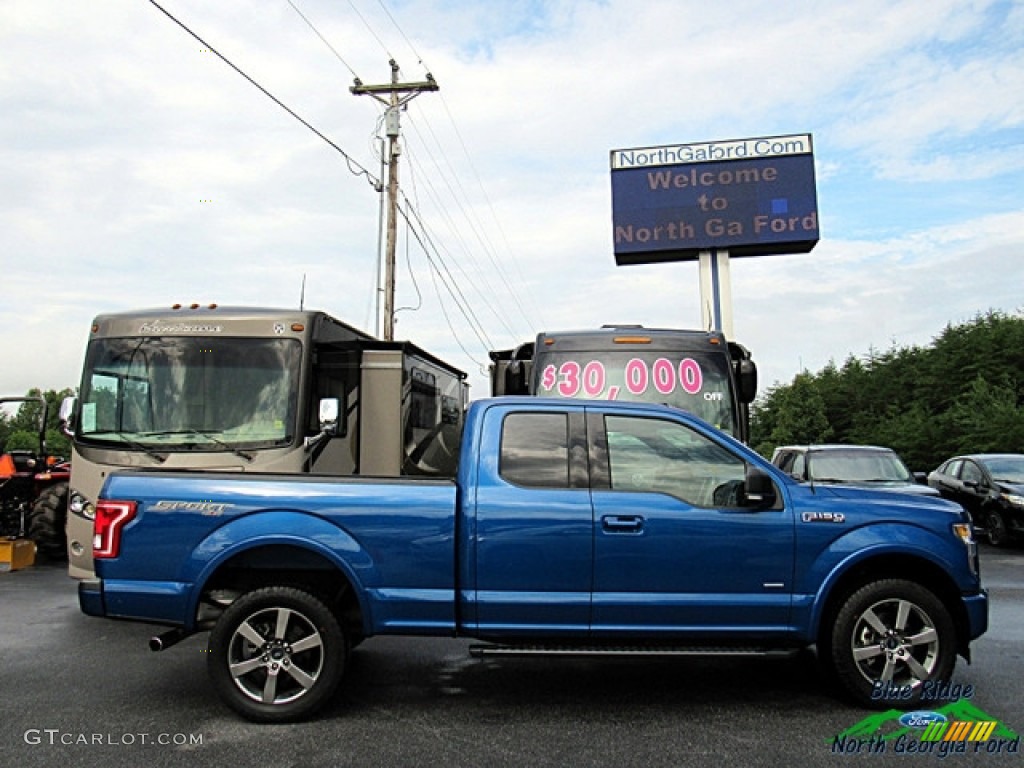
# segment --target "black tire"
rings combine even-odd
[[[1005,520],[1001,512],[997,510],[989,510],[986,515],[986,532],[989,543],[995,547],[1002,547],[1007,545],[1009,541],[1009,535],[1006,526]]]
[[[52,561],[62,561],[67,559],[67,547],[66,528],[69,485],[62,482],[47,487],[35,501],[28,524],[28,537],[34,541],[40,555]]]
[[[332,697],[340,682],[346,665],[348,650],[347,639],[335,616],[321,600],[302,590],[288,587],[269,587],[247,593],[233,602],[221,615],[210,634],[207,663],[212,684],[220,697],[227,705],[247,719],[257,722],[291,722],[311,715]]]
[[[898,579],[874,581],[862,587],[846,598],[837,615],[831,638],[831,655],[837,681],[854,701],[865,706],[882,709],[913,706],[920,700],[927,681],[950,681],[956,658],[956,632],[952,618],[943,604],[931,591],[916,583]]]

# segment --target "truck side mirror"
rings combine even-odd
[[[746,470],[743,493],[744,506],[761,507],[773,507],[777,498],[774,482],[769,474],[756,466],[748,465]]]
[[[73,428],[72,424],[77,403],[77,398],[74,396],[67,396],[62,401],[59,409],[58,416],[61,430],[67,437],[74,437]]]
[[[336,436],[338,432],[340,409],[340,401],[336,398],[322,398],[319,403],[319,426],[321,433],[327,436]]]

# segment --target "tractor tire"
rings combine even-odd
[[[44,489],[34,503],[28,524],[28,537],[33,540],[40,555],[52,561],[62,561],[67,559],[66,521],[67,517],[69,487],[67,483],[57,483]]]

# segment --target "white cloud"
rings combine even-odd
[[[1024,110],[1024,12],[1013,1],[857,0],[841,3],[591,1],[462,3],[413,0],[386,3],[401,33],[376,4],[320,0],[293,0],[344,59],[340,62],[286,2],[160,0],[163,5],[375,175],[381,173],[372,136],[381,108],[372,98],[349,94],[353,69],[367,83],[387,83],[393,54],[405,80],[420,80],[429,66],[442,91],[417,97],[403,118],[402,182],[495,346],[512,345],[535,331],[615,321],[684,326],[701,322],[695,264],[616,268],[611,255],[609,149],[811,130],[815,137],[824,239],[811,254],[736,260],[732,272],[737,337],[753,350],[765,383],[892,343],[925,343],[946,325],[992,307],[1014,310],[1024,238],[1024,193],[1014,181],[1024,163],[1020,139]],[[358,326],[371,328],[378,200],[340,156],[150,4],[133,0],[70,4],[56,0],[10,0],[0,8],[0,102],[6,118],[0,125],[0,212],[5,280],[0,322],[19,331],[5,336],[0,392],[74,384],[90,318],[100,312],[194,300],[234,304],[295,305],[306,275],[306,305],[325,309]],[[423,256],[414,245],[410,252],[423,308],[399,314],[399,333],[474,373],[475,395],[487,388],[475,369],[486,353],[449,298],[445,320]],[[417,303],[402,238],[398,306]]]

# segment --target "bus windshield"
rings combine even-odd
[[[625,349],[621,347],[603,351],[557,351],[538,348],[534,362],[534,392],[540,396],[577,398],[635,400],[673,405],[693,414],[722,430],[736,435],[736,421],[729,355],[690,350],[684,351]]]
[[[298,339],[195,337],[162,337],[95,338],[88,346],[81,392],[77,436],[84,444],[113,444],[165,451],[220,451],[288,445],[295,436],[301,349]]]

